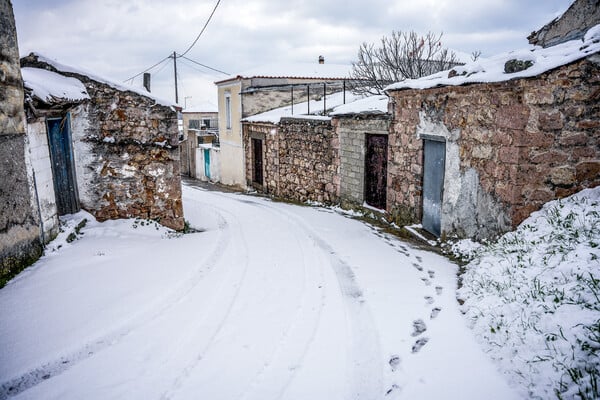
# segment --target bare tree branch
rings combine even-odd
[[[360,94],[374,95],[383,93],[384,88],[390,84],[408,79],[413,79],[432,74],[436,72],[452,68],[460,63],[455,53],[443,47],[441,42],[442,34],[437,35],[429,31],[425,36],[421,36],[414,32],[393,31],[391,36],[382,37],[378,48],[373,44],[364,43],[359,47],[357,61],[352,63],[351,77],[356,81],[354,91]]]

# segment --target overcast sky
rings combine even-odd
[[[465,53],[481,50],[484,57],[528,46],[526,36],[566,10],[574,0],[254,0],[222,0],[203,36],[186,56],[200,63],[233,74],[264,64],[279,62],[317,62],[318,56],[323,55],[328,63],[351,63],[355,58],[361,42],[375,42],[393,30],[444,32],[443,45]],[[16,22],[21,56],[35,51],[66,64],[83,68],[117,81],[122,81],[144,70],[174,52],[183,53],[199,33],[217,1],[215,0],[12,0]],[[180,103],[188,106],[209,100],[216,104],[216,88],[212,83],[225,77],[183,59],[178,59]],[[153,70],[153,93],[174,100],[172,62],[165,62]],[[141,76],[134,84],[141,85]]]

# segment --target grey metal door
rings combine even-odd
[[[370,205],[377,208],[382,209],[386,209],[387,175],[387,151],[388,139],[387,135],[382,135],[366,134],[366,141],[365,168],[365,202]]]
[[[62,118],[48,118],[46,122],[48,135],[55,193],[58,214],[62,215],[74,213],[80,210],[71,143],[70,124],[70,119],[68,115]]]
[[[429,140],[424,140],[424,164],[423,187],[423,217],[422,224],[424,229],[433,234],[439,237],[441,234],[441,210],[443,195],[445,164],[445,142]]]

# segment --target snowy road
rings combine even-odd
[[[171,238],[153,226],[133,226],[132,221],[88,222],[82,238],[45,256],[0,291],[0,398],[37,399],[245,399],[511,399],[516,397],[485,355],[481,351],[455,305],[456,267],[438,255],[415,249],[362,223],[326,209],[292,206],[259,198],[184,187],[185,217],[203,232]]]

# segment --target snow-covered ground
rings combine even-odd
[[[96,223],[89,214],[79,213],[68,220],[69,229],[52,243],[45,256],[0,290],[0,398],[37,399],[359,399],[514,399],[518,398],[475,339],[456,303],[457,267],[439,255],[421,250],[330,209],[296,206],[238,194],[228,194],[184,187],[185,217],[201,232],[177,236],[154,224],[130,220]],[[89,219],[75,240],[67,244],[66,236],[84,218]]]
[[[534,213],[513,232],[508,233],[495,242],[480,246],[464,241],[455,245],[455,250],[472,259],[463,276],[463,286],[459,292],[465,300],[464,310],[483,346],[521,390],[523,397],[535,399],[600,399],[600,187],[585,190],[568,198],[547,203],[542,210]]]

